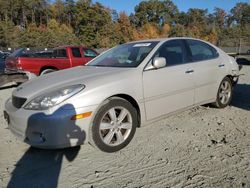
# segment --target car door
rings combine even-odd
[[[151,61],[156,57],[164,57],[167,63],[166,67],[156,70],[152,69],[146,70],[143,73],[144,98],[145,104],[146,113],[147,121],[178,110],[190,106],[194,105],[194,85],[192,64],[186,63],[188,62],[188,58],[185,46],[183,40],[179,39],[174,40],[168,41],[162,45],[153,57]]]
[[[36,62],[41,64],[39,65],[41,66],[45,66],[49,67],[51,66],[57,68],[59,70],[70,68],[71,66],[70,58],[68,53],[67,52],[66,48],[58,48],[53,50],[53,58],[40,58],[40,60]],[[33,65],[32,61],[29,62],[31,66]],[[35,68],[34,71],[36,70]]]
[[[71,61],[72,63],[72,67],[76,66],[80,66],[86,63],[83,61],[83,60],[81,52],[79,47],[72,47],[71,50],[72,57]]]
[[[84,61],[85,63],[84,64],[88,63],[88,62],[97,56],[99,55],[93,50],[85,48],[83,48],[83,51],[82,51],[84,55]]]
[[[204,103],[207,101],[209,102],[214,99],[215,99],[217,93],[218,85],[218,80],[220,73],[220,71],[224,68],[223,64],[220,64],[218,52],[213,47],[206,43],[198,40],[189,39],[185,40],[185,41],[188,46],[191,57],[193,63],[193,67],[195,70],[194,74],[195,88],[195,104]]]

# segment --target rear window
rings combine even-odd
[[[72,48],[71,51],[72,49],[72,53],[73,57],[80,58],[81,58],[81,56],[80,49],[78,48]]]
[[[66,49],[57,49],[53,51],[53,57],[58,58],[67,58],[67,56]]]
[[[1,53],[0,51],[0,59],[4,59],[4,53]]]
[[[37,57],[46,57],[51,58],[53,53],[52,51],[46,51],[42,52],[37,52],[32,56]]]
[[[24,48],[21,48],[14,51],[14,52],[10,54],[10,57],[16,57],[14,58],[21,57],[27,57],[31,56],[31,53]]]

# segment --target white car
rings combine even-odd
[[[146,122],[158,119],[168,114],[208,103],[212,103],[219,108],[223,108],[230,104],[232,97],[232,90],[238,79],[239,67],[235,60],[218,48],[209,43],[197,39],[187,38],[170,38],[166,39],[156,39],[132,42],[118,46],[97,57],[85,66],[74,68],[45,75],[27,82],[17,88],[10,99],[6,102],[4,115],[9,124],[10,130],[18,137],[30,145],[41,148],[58,148],[71,147],[91,142],[101,150],[107,152],[115,152],[127,146],[134,136],[137,127]]]

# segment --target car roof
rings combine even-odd
[[[85,46],[77,45],[62,45],[64,46],[59,46],[52,49],[57,49],[70,48],[79,48],[90,49],[92,49]]]
[[[195,38],[187,37],[172,37],[168,38],[159,38],[151,39],[141,40],[128,42],[131,43],[146,42],[162,42],[175,39],[189,39],[201,41],[203,40]]]

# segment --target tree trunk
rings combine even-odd
[[[33,8],[32,13],[32,23],[35,23],[35,13]]]
[[[26,23],[27,24],[25,12],[23,5],[22,8],[22,23],[23,27],[27,28],[26,27]]]

